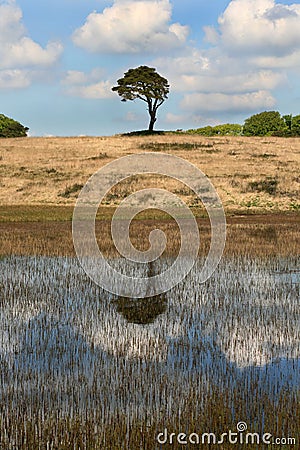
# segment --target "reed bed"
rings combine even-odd
[[[149,305],[149,300],[132,301],[115,297],[94,284],[86,275],[72,256],[3,256],[0,262],[0,327],[0,447],[6,449],[137,449],[184,448],[178,444],[159,445],[156,436],[166,428],[172,433],[213,432],[219,435],[229,429],[235,430],[239,420],[246,422],[250,432],[269,433],[278,437],[294,437],[299,444],[299,393],[300,353],[299,308],[300,288],[299,255],[294,251],[294,255],[270,256],[226,255],[213,275],[205,284],[199,284],[198,278],[204,259],[200,257],[192,271],[184,281]],[[161,272],[174,260],[170,255],[154,263],[153,272]],[[130,266],[137,277],[145,274],[145,268]],[[122,269],[121,261],[114,259],[112,263]],[[233,448],[225,443],[220,448]],[[249,444],[247,448],[262,448]]]
[[[252,257],[287,256],[299,253],[300,243],[299,231],[300,227],[300,214],[294,214],[239,216],[227,217],[227,239],[225,251],[225,255],[231,256],[246,255]],[[0,222],[0,255],[29,255],[52,256],[75,256],[72,237],[71,221],[44,221],[42,222]],[[148,248],[149,244],[148,237],[151,229],[158,228],[166,233],[167,241],[166,255],[177,255],[180,247],[180,236],[178,227],[174,220],[140,219],[142,220],[133,220],[130,229],[130,235],[133,245],[140,250]],[[100,249],[108,257],[117,256],[114,244],[111,238],[111,223],[109,219],[96,221],[96,235]],[[200,254],[203,255],[207,253],[210,243],[210,224],[208,218],[197,219],[200,236]]]

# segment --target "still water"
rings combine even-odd
[[[299,260],[295,258],[263,259],[232,258],[223,260],[211,278],[204,284],[198,284],[197,274],[200,270],[201,261],[184,281],[168,292],[154,298],[134,300],[116,297],[104,291],[88,279],[74,258],[20,257],[11,256],[0,260],[0,296],[1,302],[0,325],[0,386],[2,415],[13,410],[18,416],[27,417],[54,411],[61,417],[97,413],[104,423],[119,412],[125,413],[129,421],[146,418],[148,424],[163,417],[170,418],[184,406],[193,392],[195,408],[201,410],[205,397],[212,394],[215,387],[230,398],[237,393],[245,404],[249,406],[249,416],[243,419],[251,422],[251,402],[267,398],[275,403],[282,393],[288,392],[288,401],[299,394],[300,370],[300,309],[299,305],[300,291]],[[172,261],[164,259],[154,270],[164,270]],[[239,419],[231,407],[232,418]]]

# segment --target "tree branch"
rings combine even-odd
[[[137,99],[138,98],[144,101],[144,102],[148,103],[148,101],[149,100],[145,99],[139,95],[137,95]]]

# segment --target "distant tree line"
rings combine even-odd
[[[5,114],[0,114],[0,138],[7,138],[22,137],[26,137],[28,132],[29,128],[24,126],[17,121],[4,115]]]
[[[206,136],[225,135],[241,135],[242,133],[242,126],[238,124],[232,124],[226,123],[228,124],[223,124],[215,126],[206,126],[201,128],[193,129],[188,130],[188,133],[194,134],[198,134]]]
[[[238,124],[225,124],[214,126],[206,126],[201,128],[188,130],[188,133],[204,135],[204,136],[227,135],[261,136],[280,136],[284,137],[293,136],[300,136],[300,115],[292,116],[291,114],[282,116],[278,111],[266,111],[253,115],[247,119],[246,119],[243,126]]]
[[[296,136],[300,136],[300,114],[294,116],[291,114],[281,116],[278,111],[266,111],[253,115],[245,120],[244,125],[228,123],[214,126],[207,126],[200,128],[186,130],[191,134],[197,134],[205,136],[214,136],[218,135],[225,136],[235,136],[239,135],[248,136],[279,136],[283,137]],[[0,138],[5,138],[26,137],[29,128],[23,125],[17,121],[0,113]],[[151,123],[153,125],[156,119],[156,108]],[[157,105],[159,106],[163,100],[163,98]],[[125,95],[123,92],[118,95]],[[151,131],[153,130],[153,126],[151,126]]]

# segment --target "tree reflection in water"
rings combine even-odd
[[[167,307],[167,301],[163,293],[156,296],[148,298],[136,299],[132,299],[124,297],[120,297],[112,302],[117,305],[116,311],[124,316],[128,323],[133,323],[143,325],[149,324],[154,322],[157,317],[165,312]]]
[[[117,312],[123,315],[127,322],[142,325],[153,323],[157,317],[165,312],[167,307],[167,301],[165,296],[162,292],[162,294],[144,298],[133,299],[126,297],[119,297],[113,301],[117,306]],[[155,275],[154,262],[152,261],[148,263],[148,284],[146,287],[146,296],[151,292],[151,284]]]

